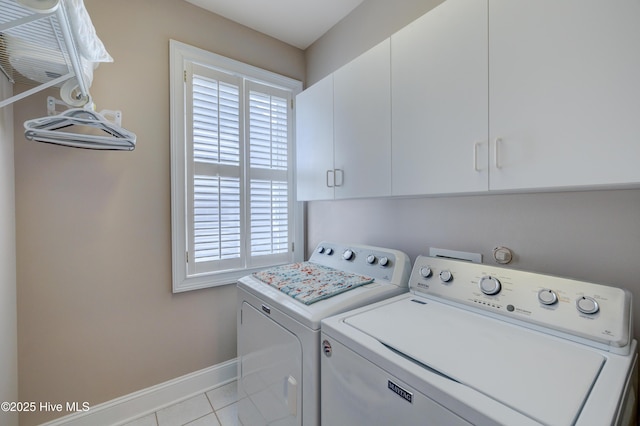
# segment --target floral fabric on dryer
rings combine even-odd
[[[337,269],[307,261],[274,267],[252,274],[258,279],[276,288],[295,299],[307,305],[334,296],[359,286],[373,282],[374,278],[342,271]]]

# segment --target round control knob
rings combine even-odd
[[[317,251],[319,254],[323,254],[325,251],[325,247],[321,246],[319,246],[317,250]]]
[[[375,263],[377,259],[375,255],[368,255],[366,261],[367,259],[367,263],[372,264],[374,264]]]
[[[480,289],[484,294],[489,295],[493,295],[498,294],[501,290],[501,283],[497,278],[489,276],[485,276],[480,279],[479,284]]]
[[[599,306],[597,301],[590,297],[582,296],[576,300],[576,307],[581,313],[590,315],[599,312]]]
[[[558,299],[557,295],[553,290],[549,289],[543,289],[538,292],[538,298],[539,302],[545,305],[552,305],[556,303],[557,303]]]
[[[432,276],[432,271],[430,267],[428,266],[423,266],[425,267],[421,267],[419,271],[420,275],[424,278],[428,278]]]
[[[334,251],[332,248],[327,248],[325,251],[326,255],[330,255],[329,256],[333,255]]]
[[[354,252],[350,249],[348,249],[343,252],[343,258],[346,260],[353,260],[354,256]]]
[[[442,270],[439,275],[442,282],[446,283],[452,281],[453,277],[452,273],[448,270]]]
[[[390,263],[389,259],[385,256],[379,259],[379,265],[383,267],[387,267],[391,264]]]

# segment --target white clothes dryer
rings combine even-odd
[[[411,265],[407,254],[397,250],[362,245],[321,242],[308,261],[269,269],[244,277],[238,281],[237,323],[238,375],[238,417],[244,426],[275,425],[320,426],[320,323],[323,318],[363,306],[407,292]]]
[[[636,342],[632,335],[631,294],[618,288],[487,265],[420,256],[415,262],[410,280],[410,292],[372,305],[322,320],[322,419],[324,425],[586,425],[636,425],[638,387]]]

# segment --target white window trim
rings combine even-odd
[[[240,278],[263,268],[258,267],[254,268],[195,275],[189,275],[187,270],[186,189],[185,117],[184,113],[185,93],[184,74],[185,64],[193,62],[216,68],[271,85],[293,91],[293,98],[302,91],[302,83],[298,81],[197,48],[174,40],[170,40],[170,106],[171,140],[171,203],[172,225],[172,289],[174,293],[222,285],[233,284]],[[293,221],[293,261],[304,260],[304,203],[294,201],[292,223]],[[294,174],[295,164],[289,170],[292,194],[296,194]],[[293,136],[295,134],[295,107],[292,113]],[[291,158],[295,161],[295,142],[291,148]]]

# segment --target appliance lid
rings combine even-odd
[[[323,300],[357,287],[374,282],[374,278],[340,270],[327,266],[307,261],[275,266],[264,270],[253,273],[255,277],[307,305]]]
[[[270,308],[276,308],[311,330],[321,330],[321,319],[376,302],[380,300],[398,295],[406,291],[406,287],[401,287],[377,280],[372,283],[357,287],[309,305],[304,304],[276,288],[265,283],[251,274],[240,279],[237,284],[238,289],[249,293],[257,298]]]
[[[368,335],[422,367],[427,368],[477,391],[541,423],[553,425],[574,424],[606,360],[603,355],[586,347],[468,311],[456,308],[427,298],[411,296],[346,318],[345,323]]]

